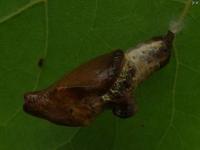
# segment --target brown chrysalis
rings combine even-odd
[[[106,108],[112,109],[114,115],[123,118],[131,117],[137,110],[134,97],[133,96],[135,88],[150,75],[164,66],[168,63],[170,56],[170,50],[172,46],[172,42],[175,35],[170,30],[164,37],[155,37],[150,40],[140,44],[134,48],[129,49],[125,53],[121,50],[116,50],[110,53],[98,57],[80,66],[70,73],[65,76],[54,84],[46,89],[39,91],[26,93],[24,97],[25,101],[24,106],[25,111],[31,114],[48,120],[55,123],[70,126],[84,126],[90,124],[91,121]]]
[[[25,111],[31,114],[48,120],[55,123],[70,126],[84,126],[90,124],[91,121],[106,108],[112,109],[114,115],[123,118],[131,117],[137,110],[135,99],[133,96],[135,88],[143,81],[147,79],[153,72],[160,69],[167,64],[170,58],[172,43],[176,33],[181,29],[184,19],[192,3],[192,0],[187,0],[184,8],[178,20],[172,23],[168,32],[167,35],[159,37],[155,37],[143,43],[141,43],[134,48],[131,48],[124,53],[122,50],[116,50],[110,53],[98,57],[80,66],[70,73],[66,75],[60,80],[46,89],[39,91],[26,93],[24,96],[25,101],[24,106]],[[42,66],[43,61],[39,61],[39,66]]]

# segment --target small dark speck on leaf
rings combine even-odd
[[[41,67],[44,65],[44,59],[42,58],[40,58],[38,62],[38,66]]]

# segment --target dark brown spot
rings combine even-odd
[[[38,66],[41,67],[44,65],[44,59],[42,58],[40,58],[38,62]]]

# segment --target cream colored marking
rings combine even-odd
[[[102,100],[105,102],[107,102],[111,101],[110,94],[109,96],[106,92],[106,94],[102,96]]]
[[[159,40],[161,41],[156,41],[154,42],[141,44],[135,48],[128,49],[126,53],[125,54],[126,57],[128,61],[135,63],[138,63],[140,61],[140,57],[143,56],[143,57],[147,57],[149,56],[149,52],[155,52],[162,46],[163,42],[164,41]]]
[[[129,63],[126,59],[125,57],[125,64],[124,64],[121,72],[118,78],[115,82],[113,86],[109,89],[109,92],[108,92],[102,96],[102,100],[105,102],[109,102],[113,100],[113,98],[112,98],[115,94],[119,94],[121,91],[118,90],[120,89],[122,82],[123,82],[125,81],[127,76],[130,69],[130,67],[128,63]]]
[[[151,59],[152,55],[153,54],[157,53],[157,52],[163,45],[163,41],[159,40],[160,41],[153,41],[150,43],[146,43],[140,44],[135,48],[128,49],[126,53],[125,52],[125,56],[130,65],[132,65],[134,66],[136,70],[136,74],[133,78],[133,81],[137,83],[135,84],[139,84],[142,81],[147,77],[149,76],[149,74],[153,71],[149,68],[153,65],[152,64],[148,63],[148,60]],[[158,61],[156,61],[154,62],[153,66],[158,66],[160,65]]]
[[[126,53],[125,54],[125,63],[121,72],[117,80],[114,84],[114,88],[113,86],[109,91],[113,94],[119,92],[118,89],[118,87],[122,81],[126,79],[126,76],[129,69],[130,71],[130,68],[134,68],[136,69],[136,73],[135,76],[133,76],[132,82],[134,82],[134,88],[136,88],[138,84],[149,76],[153,70],[149,68],[153,67],[155,68],[160,65],[158,60],[153,61],[153,63],[149,63],[148,60],[152,58],[153,60],[153,54],[157,53],[158,50],[162,47],[164,43],[160,40],[161,41],[153,41],[149,43],[144,43],[140,44],[135,48],[128,49]],[[112,99],[110,93],[106,93],[106,94],[102,96],[103,101],[111,101]]]

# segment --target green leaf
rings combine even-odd
[[[183,1],[177,0],[87,0],[19,0],[0,0],[0,75],[1,79],[0,86],[0,150],[7,150],[11,149],[20,150],[88,150],[170,150],[200,150],[200,145],[199,141],[200,137],[200,65],[199,52],[200,26],[200,4],[196,3],[192,8],[188,15],[182,32],[177,35],[174,45],[173,55],[169,65],[162,70],[156,73],[148,80],[143,83],[137,90],[137,101],[140,109],[136,116],[126,120],[115,118],[109,110],[99,116],[95,122],[88,127],[84,128],[73,128],[54,125],[44,120],[27,115],[22,111],[23,99],[23,94],[28,91],[45,88],[55,81],[65,73],[70,71],[76,66],[96,56],[112,50],[116,48],[122,48],[125,50],[130,47],[153,36],[165,34],[168,29],[169,23],[179,15],[184,5]],[[44,65],[41,69],[37,65],[39,58],[45,58]]]

